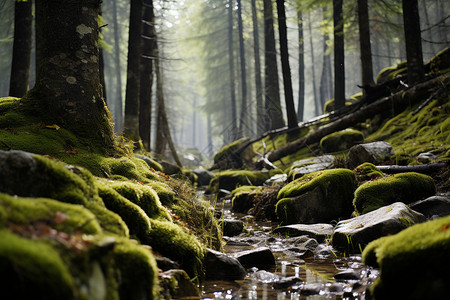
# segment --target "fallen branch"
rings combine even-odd
[[[428,174],[435,172],[442,168],[449,167],[449,162],[434,162],[436,163],[431,163],[419,165],[412,165],[404,166],[394,165],[390,165],[376,166],[378,169],[384,173],[388,174],[392,174],[408,172],[415,172],[419,173]]]

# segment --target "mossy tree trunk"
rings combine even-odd
[[[14,24],[14,30],[13,53],[11,71],[9,96],[20,97],[24,96],[28,89],[29,76],[30,72],[30,65],[32,41],[32,0],[26,1],[15,1]]]
[[[23,98],[24,108],[32,109],[32,113],[40,116],[43,122],[54,123],[71,131],[82,138],[88,139],[90,143],[105,147],[113,147],[113,129],[109,112],[106,107],[103,97],[99,73],[98,22],[100,0],[63,0],[59,1],[41,0],[36,0],[36,55],[37,69],[36,86]]]
[[[299,66],[298,64],[299,80],[299,94],[297,112],[297,117],[299,122],[303,121],[304,115],[305,91],[305,74],[304,51],[304,46],[303,23],[303,14],[301,10],[297,8],[298,10],[297,14],[298,28],[298,41],[299,47],[298,54]]]

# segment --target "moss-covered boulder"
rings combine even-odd
[[[371,142],[373,143],[359,144],[351,147],[347,155],[346,163],[347,167],[352,169],[366,162],[374,164],[378,164],[390,159],[395,153],[394,148],[388,143],[383,141]]]
[[[341,218],[346,218],[350,216],[352,209],[353,192],[355,191],[357,184],[354,173],[347,169],[330,169],[311,173],[293,181],[281,189],[278,194],[278,202],[276,205],[276,212],[278,217],[284,224],[303,223],[307,224],[318,223],[328,223],[333,220],[337,220]]]
[[[358,166],[353,170],[359,183],[362,183],[366,181],[378,179],[384,176],[384,173],[371,163],[364,163]]]
[[[246,213],[253,207],[254,203],[254,199],[257,197],[258,193],[261,189],[260,187],[252,186],[242,186],[237,188],[232,191],[232,211],[236,212],[245,213]]]
[[[224,170],[229,169],[237,168],[251,164],[254,154],[252,146],[247,147],[242,151],[238,153],[235,151],[245,146],[248,142],[250,138],[242,138],[222,147],[214,156],[213,159],[216,168]]]
[[[364,134],[360,131],[352,129],[346,129],[341,131],[330,134],[322,138],[320,142],[320,145],[324,153],[329,153],[336,152],[346,150],[353,146],[364,142]]]
[[[380,269],[380,276],[370,288],[370,294],[375,299],[448,299],[448,284],[450,277],[448,270],[450,263],[450,216],[412,226],[395,235],[384,237],[374,241],[365,248],[363,254],[364,262]]]
[[[364,214],[368,212],[393,203],[396,202],[402,202],[406,204],[428,197],[436,193],[436,188],[433,179],[429,176],[413,172],[397,174],[364,183],[355,192],[355,197],[353,202],[356,214]]]
[[[332,168],[335,164],[336,160],[333,155],[323,155],[320,156],[309,158],[294,162],[291,166],[287,169],[288,179],[292,181],[293,180],[299,178],[304,175],[314,172]]]
[[[263,184],[266,180],[270,178],[270,173],[267,171],[260,171],[238,170],[228,170],[219,173],[214,176],[209,185],[209,189],[216,192],[222,189],[229,191],[233,191],[236,187],[246,185],[251,185],[258,186]]]

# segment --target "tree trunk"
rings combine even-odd
[[[14,35],[11,72],[9,94],[10,96],[19,97],[24,96],[28,89],[28,86],[30,70],[31,48],[32,44],[32,1],[30,0],[25,2],[21,1],[15,1],[14,24]]]
[[[263,92],[261,76],[260,48],[259,47],[259,34],[257,13],[256,6],[256,0],[251,0],[252,12],[253,33],[254,43],[255,80],[256,96],[256,103],[257,121],[256,127],[258,136],[262,135],[264,131],[264,113],[263,96]]]
[[[312,65],[312,76],[313,96],[313,101],[315,108],[315,116],[316,116],[320,115],[322,110],[319,97],[317,97],[316,78],[315,71],[316,67],[315,65],[313,41],[313,33],[312,29],[311,12],[309,15],[309,19],[308,26],[310,38],[311,61]]]
[[[140,75],[139,123],[139,136],[141,137],[144,148],[150,152],[151,134],[151,121],[152,99],[153,73],[153,60],[155,56],[154,53],[155,31],[154,27],[155,23],[154,9],[152,0],[143,0],[143,13],[142,36],[142,51]]]
[[[344,32],[343,9],[343,0],[333,0],[333,14],[334,36],[334,74],[335,72],[334,81],[334,89],[335,109],[339,109],[345,105],[345,67],[344,38]]]
[[[233,41],[233,0],[229,0],[228,3],[229,4],[228,11],[228,55],[229,71],[229,75],[231,110],[231,139],[232,141],[236,140],[238,135],[237,132],[237,116],[236,107],[235,84],[234,64]]]
[[[329,38],[328,33],[324,32],[323,37],[323,61],[321,77],[319,90],[321,103],[323,108],[325,104],[328,100],[332,99],[332,71],[331,60],[329,52],[329,48],[328,44]]]
[[[422,81],[425,76],[423,63],[421,39],[420,21],[419,17],[418,4],[418,0],[402,0],[404,29],[408,72],[408,84],[410,85]]]
[[[264,0],[264,25],[265,47],[265,98],[266,116],[267,116],[265,129],[268,130],[284,127],[284,122],[281,108],[280,99],[277,62],[273,21],[273,8],[271,0]]]
[[[364,87],[374,85],[373,77],[372,54],[371,50],[370,31],[369,20],[368,5],[367,0],[357,0],[358,14],[359,31],[360,49],[360,54],[362,73],[362,84],[364,94]]]
[[[241,0],[237,0],[238,12],[237,10],[238,16],[238,31],[239,35],[240,57],[241,81],[241,90],[242,94],[241,105],[240,121],[239,130],[239,136],[246,136],[247,129],[249,128],[248,120],[248,116],[247,111],[248,113],[247,102],[247,90],[246,73],[246,69],[245,50],[243,33],[242,14],[242,7]]]
[[[35,87],[24,97],[24,104],[28,104],[33,113],[40,116],[43,122],[57,124],[71,131],[78,136],[85,139],[92,145],[101,147],[105,150],[113,146],[113,130],[111,120],[102,95],[102,90],[99,80],[98,18],[98,13],[100,1],[96,0],[70,0],[58,1],[36,0],[36,46],[37,78]]]
[[[299,77],[299,93],[297,113],[298,121],[302,122],[304,119],[304,113],[305,91],[305,74],[304,51],[304,43],[303,26],[303,22],[302,13],[299,9],[297,13],[298,31],[298,43],[299,48],[298,57],[299,63],[298,67]]]
[[[121,69],[120,56],[120,35],[117,17],[117,6],[116,1],[112,1],[113,15],[114,44],[114,63],[115,67],[116,89],[116,95],[113,96],[116,97],[115,103],[116,107],[114,114],[115,125],[115,129],[118,133],[123,131],[123,112],[122,89]]]
[[[297,115],[296,115],[294,102],[293,95],[291,73],[289,62],[288,44],[287,33],[286,20],[285,7],[284,0],[277,0],[278,23],[279,27],[279,32],[280,48],[282,69],[284,88],[286,108],[287,117],[288,121],[288,128],[293,128],[298,127]]]
[[[130,5],[129,39],[128,48],[127,82],[126,85],[125,110],[124,135],[128,138],[134,141],[139,141],[139,104],[140,82],[140,69],[141,47],[142,19],[142,0],[131,0]]]

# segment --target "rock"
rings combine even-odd
[[[348,269],[335,274],[334,278],[337,280],[341,281],[350,280],[359,280],[360,278],[359,274],[354,270],[352,269]]]
[[[285,289],[298,283],[303,282],[300,278],[292,276],[291,277],[287,277],[280,279],[273,284],[273,288],[278,289]]]
[[[157,171],[163,171],[163,168],[160,163],[156,162],[156,161],[149,157],[135,154],[134,157],[144,160],[150,168],[152,168]]]
[[[279,276],[273,273],[263,270],[259,270],[252,273],[251,273],[249,277],[260,282],[266,283],[270,283],[275,282],[279,280]]]
[[[371,163],[366,162],[358,166],[353,170],[359,183],[361,184],[365,182],[366,181],[378,179],[384,176],[384,173]]]
[[[221,222],[220,222],[223,227],[223,235],[226,236],[236,236],[242,233],[244,228],[244,222],[240,220],[228,219],[226,219]]]
[[[304,259],[305,258],[309,258],[314,257],[314,251],[306,247],[298,247],[296,248],[290,248],[287,250],[297,257]]]
[[[282,188],[278,194],[278,202],[276,205],[276,214],[283,224],[293,224],[298,223],[305,224],[328,223],[331,221],[349,217],[353,209],[352,203],[354,190],[356,189],[356,181],[354,173],[347,169],[331,169],[311,173],[293,181]]]
[[[261,247],[259,248],[233,253],[233,257],[237,259],[243,266],[249,268],[254,267],[265,270],[272,267],[276,265],[274,256],[270,249],[266,247]]]
[[[160,163],[163,169],[163,172],[168,175],[181,174],[183,174],[181,168],[174,164],[166,161],[161,161]]]
[[[332,243],[333,247],[352,253],[360,253],[363,248],[370,242],[384,236],[397,233],[413,224],[425,221],[425,217],[421,214],[410,209],[403,203],[398,202],[391,205],[383,207],[363,215],[347,220],[340,221],[336,227],[332,239]]]
[[[329,236],[333,235],[333,226],[329,224],[310,224],[312,225],[304,224],[293,224],[291,225],[281,226],[274,229],[273,232],[275,234],[280,234],[290,236],[292,237],[306,235],[317,240],[320,244]]]
[[[443,196],[433,196],[426,199],[417,201],[413,203],[409,204],[409,207],[414,210],[423,214],[426,218],[431,219],[439,218],[445,216],[450,215],[450,198]]]
[[[422,163],[425,164],[437,159],[437,155],[434,154],[429,152],[424,152],[426,153],[421,153],[417,156],[417,160]]]
[[[450,275],[448,267],[450,263],[450,216],[445,217],[412,226],[394,235],[384,237],[374,241],[367,246],[362,254],[364,263],[380,269],[380,276],[370,288],[371,299],[448,299],[449,293],[448,286]]]
[[[155,259],[157,263],[158,268],[164,271],[165,271],[172,269],[177,269],[179,268],[179,264],[176,262],[166,257],[163,257],[155,256]]]
[[[1,192],[13,195],[26,196],[40,196],[41,184],[42,177],[38,166],[38,162],[34,159],[33,154],[27,152],[14,150],[10,151],[4,151],[0,150],[0,192]]]
[[[209,248],[204,261],[205,275],[205,279],[226,280],[240,280],[244,278],[246,274],[246,270],[239,261],[235,258],[226,255],[220,252],[210,249]]]
[[[314,172],[332,168],[335,163],[335,157],[332,155],[325,155],[316,157],[309,158],[294,162],[290,168],[289,167],[288,177],[292,180],[296,179],[304,175]]]
[[[168,293],[171,297],[170,298],[178,299],[186,297],[199,297],[199,291],[196,287],[192,282],[188,275],[184,270],[180,269],[173,269],[167,271],[160,274],[160,283],[165,291],[166,296]],[[173,284],[175,280],[176,284]]]
[[[357,130],[351,129],[347,129],[332,133],[322,138],[320,142],[320,145],[324,153],[331,153],[346,150],[355,145],[360,144],[364,142],[364,136],[362,132]]]
[[[353,202],[356,212],[363,214],[395,202],[401,202],[408,204],[418,200],[420,200],[436,194],[436,188],[433,179],[429,176],[423,174],[411,172],[396,174],[376,180],[367,182],[358,187],[354,194],[354,198]]]
[[[197,182],[199,186],[207,186],[213,177],[213,173],[210,171],[202,168],[198,168],[193,170],[194,174],[198,175],[197,176]]]
[[[237,188],[232,191],[232,211],[234,212],[247,213],[249,209],[253,207],[253,201],[256,196],[258,193],[259,187],[245,185]]]
[[[283,174],[285,173],[281,174],[276,174],[272,176],[267,180],[264,183],[264,185],[270,186],[279,184],[283,184],[283,183],[287,182],[287,178],[288,178],[287,174]]]
[[[270,178],[270,175],[268,171],[260,171],[238,170],[229,170],[218,173],[214,176],[209,185],[209,189],[216,192],[222,189],[226,190],[231,191],[235,189],[239,186],[250,185],[255,186],[259,186],[263,185],[266,180]]]
[[[347,161],[346,163],[348,168],[353,169],[359,165],[364,163],[369,162],[376,165],[388,159],[395,154],[393,148],[389,143],[382,141],[376,142],[356,145],[350,148],[350,150],[347,156]]]

